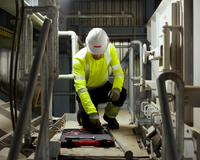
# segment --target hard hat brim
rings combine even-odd
[[[102,48],[94,48],[94,46],[89,46],[89,43],[88,45],[86,41],[86,44],[87,48],[89,52],[89,53],[94,54],[104,54],[106,51],[108,47],[109,43],[109,41],[107,41],[107,44],[102,46],[100,47]],[[105,43],[106,43],[106,42],[105,41]]]

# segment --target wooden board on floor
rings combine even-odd
[[[65,155],[82,156],[124,156],[124,152],[118,147],[120,146],[114,147],[98,147],[82,146],[84,147],[70,148],[61,148],[60,151],[60,155]],[[64,127],[65,129],[69,128],[78,129],[83,127],[81,126],[79,126],[77,121],[67,121]],[[51,141],[58,141],[60,139],[61,135],[61,133],[57,133],[59,134],[54,135],[54,137],[52,137]]]
[[[119,114],[117,118],[118,121],[121,127],[117,130],[112,130],[112,132],[114,136],[126,149],[131,151],[133,152],[133,156],[140,157],[149,157],[146,150],[141,149],[137,143],[138,135],[134,135],[133,132],[134,125],[129,125],[129,121],[131,117],[126,109],[122,109]],[[61,148],[60,153],[60,155],[64,155],[83,156],[124,156],[124,153],[120,147],[119,147],[116,142],[116,147],[103,148],[97,147],[88,147],[68,148]],[[79,126],[77,121],[69,121],[65,124],[64,128],[81,128],[81,126]],[[102,125],[106,125],[107,124],[103,119],[104,109],[100,109],[99,111],[100,119]],[[60,139],[61,133],[57,133],[51,140],[53,141],[57,141]]]
[[[149,157],[147,151],[140,148],[137,142],[140,136],[136,135],[133,132],[133,128],[136,126],[130,123],[131,116],[130,115],[127,110],[128,109],[121,109],[117,117],[117,120],[119,124],[119,129],[117,130],[111,130],[112,133],[117,140],[118,141],[128,150],[132,151],[133,152],[133,156],[140,157]],[[103,119],[104,110],[102,109],[100,109],[99,112],[100,118],[100,122],[101,120],[102,125],[107,124]]]

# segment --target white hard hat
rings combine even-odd
[[[105,53],[108,47],[109,43],[109,39],[105,31],[101,28],[93,28],[88,34],[88,36],[86,38],[86,44],[88,51],[92,54],[101,54]]]

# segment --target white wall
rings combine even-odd
[[[194,75],[193,75],[194,77],[193,82],[194,86],[200,86],[200,30],[199,32],[200,26],[200,17],[199,19],[200,11],[199,7],[200,5],[200,1],[198,0],[193,0],[193,32],[193,51],[194,55],[193,59]],[[200,131],[200,122],[199,124],[200,117],[199,119],[200,112],[200,108],[194,108],[194,127],[198,128]]]
[[[194,86],[200,86],[200,17],[199,19],[200,11],[199,7],[200,5],[200,0],[193,0],[193,29],[194,34],[193,38],[194,46],[193,44],[194,54],[194,60],[193,58],[194,66]]]

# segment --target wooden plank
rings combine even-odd
[[[149,157],[147,151],[140,148],[137,141],[138,141],[139,137],[140,139],[139,135],[137,135],[133,133],[133,128],[136,126],[132,124],[130,126],[130,121],[131,117],[127,110],[128,109],[121,109],[117,117],[117,120],[119,124],[120,125],[118,130],[112,130],[112,132],[115,138],[128,150],[132,151],[134,157]],[[103,118],[104,110],[101,109],[99,110],[100,120],[102,124],[103,125],[107,124],[107,122],[103,120]]]
[[[113,133],[116,139],[122,143],[124,147],[133,152],[133,156],[136,157],[149,157],[146,150],[141,149],[137,143],[138,135],[134,135],[133,133],[133,129],[136,125],[129,125],[129,119],[131,118],[127,110],[126,109],[122,109],[119,114],[117,118],[118,121],[121,127],[117,130],[112,130]],[[124,154],[124,153],[120,147],[115,142],[116,146],[116,147],[103,148],[97,147],[89,147],[87,146],[75,148],[61,148],[60,153],[60,155],[64,155],[83,156],[118,156],[116,157],[122,156],[123,158]],[[67,121],[65,124],[64,128],[81,128],[83,127],[79,126],[77,121]],[[103,119],[104,109],[99,109],[100,120],[103,126],[107,124]],[[51,141],[59,141],[61,136],[61,133],[59,133],[52,137]]]
[[[107,147],[103,148],[97,147],[83,146],[85,147],[71,148],[61,148],[60,151],[60,155],[66,155],[83,156],[124,156],[124,155],[123,151],[118,147],[120,146],[112,147]],[[81,126],[79,126],[77,121],[67,121],[64,127],[65,129],[69,128],[78,129],[83,127]],[[61,136],[61,133],[57,133],[51,140],[52,141],[59,141]]]

